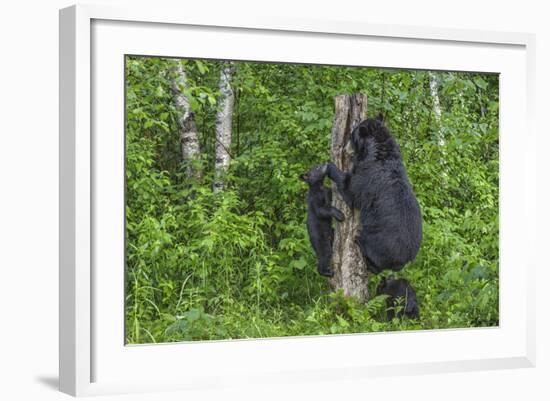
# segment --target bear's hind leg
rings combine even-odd
[[[331,268],[332,254],[332,242],[331,233],[329,232],[327,237],[325,237],[326,241],[322,241],[316,249],[316,253],[318,262],[318,271],[320,275],[327,277],[333,277],[334,273]]]
[[[355,242],[359,248],[366,262],[367,268],[368,271],[374,274],[379,274],[383,269],[379,267],[377,263],[373,261],[373,260],[370,256],[369,250],[367,246],[367,241],[362,230],[356,238],[355,237]]]
[[[333,277],[334,273],[330,266],[330,257],[328,258],[319,258],[318,263],[318,271],[320,275],[327,277]]]

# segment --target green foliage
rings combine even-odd
[[[428,72],[400,70],[238,62],[233,83],[236,95],[233,120],[232,159],[224,192],[212,193],[215,138],[215,120],[220,62],[202,60],[183,60],[189,81],[183,91],[190,100],[199,131],[202,156],[196,163],[203,173],[200,178],[186,178],[183,164],[171,84],[175,59],[128,57],[126,61],[127,84],[126,157],[126,340],[131,343],[330,334],[498,325],[498,76],[486,74],[435,72],[442,111],[440,122],[434,113]],[[397,276],[407,278],[416,290],[422,317],[417,321],[404,318],[386,321],[385,296],[374,296],[378,277],[368,283],[372,298],[365,304],[331,291],[325,279],[317,274],[315,258],[306,233],[306,187],[297,177],[315,164],[328,160],[334,95],[361,91],[369,95],[369,115],[383,110],[389,128],[399,142],[410,179],[421,204],[424,221],[424,239],[418,257]]]

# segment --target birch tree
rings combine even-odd
[[[186,166],[186,172],[188,176],[200,176],[200,172],[193,169],[193,160],[200,155],[200,147],[194,113],[192,112],[190,102],[184,91],[188,84],[187,75],[181,61],[177,60],[173,69],[172,89],[174,96],[174,103],[179,112],[178,122],[180,142],[181,146],[182,158]]]
[[[448,184],[448,172],[447,155],[445,145],[446,144],[442,120],[442,112],[439,94],[439,84],[437,76],[433,72],[429,71],[428,74],[430,93],[432,101],[433,112],[435,116],[436,130],[435,138],[439,146],[439,150],[441,158],[440,160],[441,172],[441,185],[446,188]]]
[[[359,211],[349,208],[338,192],[335,184],[333,182],[333,206],[344,212],[346,219],[342,222],[336,222],[334,233],[332,268],[335,273],[330,282],[333,289],[343,289],[344,294],[356,297],[363,302],[368,300],[368,275],[365,260],[354,240],[358,234],[360,228]],[[366,95],[358,93],[350,95],[340,95],[335,98],[335,115],[332,132],[331,159],[340,170],[350,171],[352,167],[352,155],[346,149],[351,136],[351,132],[355,126],[365,118],[367,106],[367,99]]]
[[[213,190],[217,192],[223,189],[225,185],[223,177],[229,166],[231,158],[230,150],[232,135],[231,126],[232,128],[232,119],[234,103],[234,92],[231,83],[235,69],[233,62],[224,63],[220,72],[219,84],[220,98],[218,102],[218,109],[216,117],[216,135],[215,158],[215,176]]]
[[[442,114],[440,101],[439,94],[439,84],[436,76],[431,70],[428,74],[430,90],[435,118],[435,120],[437,127],[437,141],[440,146],[445,146],[445,140],[442,128]]]

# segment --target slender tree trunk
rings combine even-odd
[[[448,185],[448,166],[447,161],[446,142],[443,129],[442,114],[439,92],[439,84],[437,76],[432,72],[428,72],[429,83],[436,126],[436,131],[435,138],[439,146],[440,160],[440,185],[445,189]]]
[[[179,132],[182,155],[182,159],[186,166],[186,172],[188,176],[199,176],[200,172],[193,170],[193,159],[197,157],[200,153],[200,148],[197,129],[193,112],[192,112],[189,100],[183,92],[187,84],[187,76],[184,67],[178,59],[174,67],[174,77],[172,81],[172,90],[174,95],[176,108],[179,110],[178,124],[180,132]]]
[[[222,68],[219,81],[220,99],[218,106],[218,110],[216,118],[216,136],[215,159],[215,171],[214,192],[222,190],[225,185],[223,177],[229,166],[231,157],[230,150],[232,135],[232,119],[234,103],[234,93],[231,84],[232,79],[235,69],[232,62],[226,62]]]
[[[368,275],[364,258],[354,240],[360,228],[359,217],[359,211],[350,209],[344,201],[333,183],[333,206],[339,209],[345,214],[346,218],[342,223],[336,222],[334,234],[332,267],[334,271],[334,276],[330,281],[332,289],[343,289],[344,294],[356,297],[363,302],[368,299]],[[367,109],[367,95],[357,93],[350,95],[340,95],[335,98],[335,115],[332,132],[331,159],[342,171],[350,171],[352,167],[352,154],[348,153],[346,146],[351,136],[352,129],[363,120]]]
[[[437,138],[438,144],[442,146],[445,145],[445,140],[442,129],[442,114],[440,101],[439,94],[439,84],[436,75],[432,72],[428,72],[430,91],[432,99],[433,109],[435,117],[435,121],[437,126]]]

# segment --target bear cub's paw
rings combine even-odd
[[[333,215],[336,220],[340,222],[343,222],[345,219],[345,215],[340,210],[336,209],[334,209]]]

